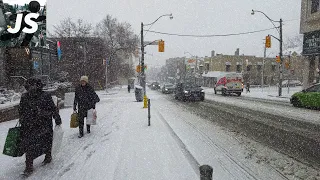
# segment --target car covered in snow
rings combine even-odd
[[[315,109],[320,109],[320,83],[318,83],[308,88],[294,94],[292,96],[290,100],[291,104],[296,107],[303,107]]]
[[[176,87],[175,94],[175,99],[180,100],[186,101],[189,100],[198,100],[203,101],[205,98],[205,94],[204,90],[200,86],[190,83],[178,83]]]

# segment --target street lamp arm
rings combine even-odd
[[[192,54],[188,52],[184,52],[184,54],[188,53],[189,54],[192,56],[194,56]]]
[[[148,26],[153,24],[159,20],[161,18],[165,16],[169,16],[172,17],[172,14],[166,14],[164,15],[163,15],[158,18],[153,22],[149,24],[145,24],[142,26]]]
[[[271,36],[276,39],[280,42],[281,40],[278,38],[274,36],[269,34],[269,36]]]
[[[155,42],[159,41],[157,40],[155,40],[143,46],[145,47],[154,43]]]
[[[279,33],[280,33],[277,26],[273,23],[276,22],[281,22],[279,21],[275,21],[273,20],[263,12],[261,11],[256,10],[252,10],[252,14],[253,16],[255,12],[258,12],[263,14],[273,25]]]

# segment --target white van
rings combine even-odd
[[[217,82],[214,87],[215,94],[217,94],[217,92],[221,92],[223,96],[224,95],[234,93],[240,96],[243,91],[244,86],[243,83],[243,77],[241,73],[226,73],[217,78]]]

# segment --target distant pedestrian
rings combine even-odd
[[[41,155],[45,154],[44,164],[50,163],[52,159],[51,153],[53,137],[53,127],[52,116],[55,120],[55,125],[61,125],[61,118],[50,94],[43,91],[42,89],[44,86],[40,79],[35,78],[31,78],[26,81],[25,88],[27,92],[23,94],[20,101],[19,110],[19,121],[21,125],[21,152],[25,152],[26,162],[26,167],[23,174],[28,175],[33,172],[33,160]]]
[[[131,88],[129,84],[128,87],[128,93],[130,93]]]
[[[88,116],[87,115],[88,110],[93,109],[94,109],[95,112],[95,107],[96,103],[100,101],[99,97],[98,96],[95,92],[93,87],[92,86],[88,84],[88,77],[86,76],[82,76],[80,80],[80,85],[76,87],[75,93],[74,104],[74,111],[76,114],[77,110],[77,105],[78,107],[78,111],[79,131],[79,138],[82,138],[84,135],[83,128],[84,130],[84,118]],[[90,133],[90,125],[87,124],[87,133]]]
[[[247,92],[251,93],[250,92],[250,83],[248,81],[246,87],[247,88]]]

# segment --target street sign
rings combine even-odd
[[[316,55],[320,54],[320,31],[316,31],[312,32],[306,33],[304,34],[303,45],[303,55]]]
[[[34,61],[33,66],[34,64],[34,69],[38,69],[39,67],[39,65],[37,61]]]

